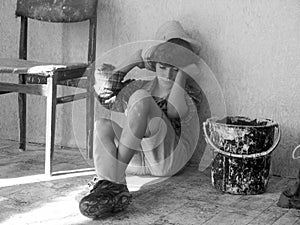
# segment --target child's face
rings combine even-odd
[[[175,67],[165,64],[160,63],[156,63],[156,75],[160,78],[164,78],[173,81],[175,81],[176,76],[179,71],[180,70],[176,67]]]

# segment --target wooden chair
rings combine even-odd
[[[82,99],[86,99],[87,155],[90,159],[92,156],[93,132],[94,118],[94,99],[93,90],[94,76],[93,78],[94,68],[93,64],[95,60],[96,50],[97,10],[97,0],[17,0],[16,16],[20,18],[20,31],[19,58],[13,59],[8,58],[4,59],[0,59],[0,74],[7,73],[18,74],[19,78],[19,83],[0,82],[0,94],[4,94],[16,92],[18,93],[20,129],[20,150],[26,150],[26,94],[40,95],[47,97],[46,116],[45,175],[52,175],[52,165],[54,149],[55,126],[56,114],[56,105],[70,102]],[[65,64],[45,63],[36,61],[27,60],[27,46],[28,24],[29,19],[37,20],[56,23],[72,23],[76,22],[89,21],[89,36],[87,45],[88,49],[87,63]],[[86,89],[85,93],[79,93],[72,95],[57,97],[57,85],[72,86]],[[30,30],[30,34],[38,36],[38,31]],[[83,78],[86,82],[81,82]]]

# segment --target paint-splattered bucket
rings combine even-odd
[[[280,132],[279,125],[273,121],[268,119],[252,119],[245,117],[237,116],[227,117],[221,120],[214,118],[207,119],[203,124],[206,141],[213,147],[214,157],[211,168],[212,185],[217,189],[232,194],[261,194],[266,190],[269,179],[269,173],[271,161],[271,154],[278,144],[280,140]],[[275,136],[277,136],[275,141]]]

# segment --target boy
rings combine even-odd
[[[184,30],[178,21],[167,21],[158,31],[156,36],[160,39],[165,41],[145,51],[139,50],[116,70],[117,75],[124,77],[130,70],[136,66],[154,71],[156,75],[150,80],[138,80],[130,83],[120,91],[111,107],[112,113],[112,120],[102,118],[95,123],[94,161],[96,172],[99,180],[94,186],[90,193],[81,200],[79,206],[82,214],[91,218],[102,218],[125,209],[131,201],[131,196],[126,185],[125,174],[129,172],[140,175],[171,176],[180,171],[186,164],[191,157],[196,147],[199,134],[199,123],[197,111],[199,104],[200,92],[193,89],[192,81],[185,72],[185,68],[197,64],[198,58],[196,54],[200,47],[188,38]]]

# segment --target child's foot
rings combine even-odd
[[[128,190],[127,186],[123,184],[118,184],[105,180],[99,180],[94,186],[88,195],[82,198],[79,204],[80,211],[83,215],[93,219],[100,218],[104,218],[113,214],[114,213],[121,211],[128,207],[131,201],[132,197]]]

